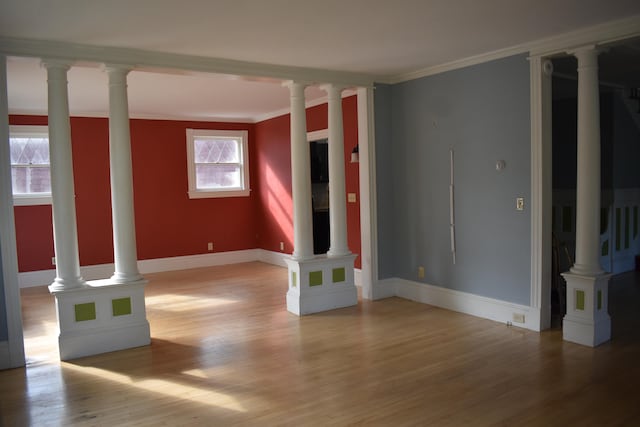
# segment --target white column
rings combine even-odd
[[[578,58],[578,107],[576,223],[576,262],[569,272],[563,274],[567,285],[566,314],[563,319],[563,339],[569,341],[589,346],[596,346],[610,339],[611,333],[611,322],[608,313],[608,285],[610,274],[604,274],[599,262],[600,206],[601,185],[600,180],[600,119],[597,51],[593,45],[576,50],[573,54]]]
[[[290,90],[291,116],[291,160],[293,212],[294,244],[293,258],[301,260],[313,258],[313,236],[310,169],[310,150],[306,135],[306,111],[304,90],[307,84],[293,81],[286,84]]]
[[[67,84],[67,72],[70,67],[70,63],[61,61],[43,61],[43,66],[47,68],[48,84],[48,118],[50,153],[52,203],[54,242],[56,261],[56,278],[49,288],[52,292],[81,287],[86,285],[80,274],[77,231],[74,186],[72,153]]]
[[[115,271],[111,279],[116,283],[128,283],[143,280],[138,270],[135,228],[131,150],[127,88],[127,75],[130,69],[125,67],[114,65],[105,65],[109,80],[109,138],[110,160],[111,194]]]
[[[574,274],[595,275],[602,274],[599,258],[601,172],[600,151],[600,121],[599,98],[598,69],[598,50],[591,46],[578,50],[574,54],[578,60],[578,93],[577,166],[576,241],[576,255],[575,263],[571,270]]]
[[[328,148],[329,170],[329,194],[330,236],[330,248],[327,254],[330,258],[350,254],[347,241],[346,193],[345,188],[344,145],[344,138],[342,108],[342,99],[341,95],[343,88],[335,85],[330,84],[322,87],[328,94],[328,129],[329,133]]]
[[[0,297],[4,296],[7,331],[6,352],[0,355],[0,369],[14,368],[25,365],[23,334],[18,275],[16,241],[10,160],[7,80],[6,56],[0,54],[0,209],[0,280],[3,284]]]

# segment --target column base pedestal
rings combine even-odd
[[[563,320],[563,340],[587,346],[595,347],[611,339],[611,322],[608,312],[608,285],[611,274],[605,274],[594,276],[587,276],[568,272],[562,274],[567,284],[567,312]]]
[[[357,255],[349,254],[338,257],[328,257],[323,255],[307,260],[299,260],[292,258],[285,258],[289,272],[289,288],[286,297],[288,311],[297,315],[303,315],[326,311],[339,308],[357,305],[357,291],[354,280],[354,261]]]
[[[85,287],[59,291],[51,290],[56,300],[56,307],[59,326],[59,351],[61,360],[67,360],[150,344],[150,330],[146,315],[144,293],[145,280],[124,284],[115,284],[107,279],[87,282]]]

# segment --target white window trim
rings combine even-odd
[[[14,206],[52,205],[52,198],[51,193],[43,193],[41,194],[13,194],[13,202]],[[48,126],[44,125],[12,125],[10,128],[10,137],[25,136],[43,136],[49,138]]]
[[[205,198],[240,197],[244,197],[249,196],[250,192],[249,160],[248,145],[248,130],[221,130],[199,129],[187,129],[186,135],[187,155],[188,187],[188,194],[190,199]],[[199,136],[212,137],[233,137],[242,139],[241,151],[242,161],[242,189],[236,190],[218,190],[214,189],[200,190],[196,188],[196,183],[194,151],[194,139]]]

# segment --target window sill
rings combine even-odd
[[[250,195],[250,189],[245,190],[241,190],[219,191],[214,191],[192,190],[188,192],[189,197],[190,199],[211,198],[216,198],[239,197],[246,197]]]
[[[19,196],[13,195],[13,206],[21,206],[44,205],[52,205],[52,198],[50,195],[46,196]]]

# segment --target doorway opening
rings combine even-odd
[[[324,138],[318,140],[310,141],[310,162],[312,193],[313,228],[314,254],[324,254],[328,252],[330,244],[329,195],[328,143],[328,139]]]

